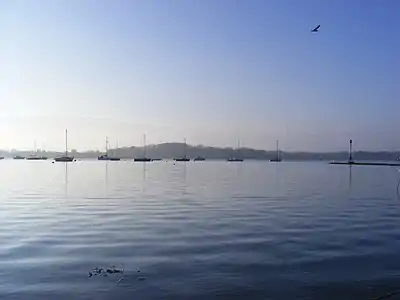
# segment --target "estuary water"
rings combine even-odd
[[[16,161],[7,159],[0,162],[0,299],[302,299],[372,299],[400,289],[400,211],[399,188],[400,172],[394,167],[333,166],[323,162],[289,162],[275,163],[252,161],[233,163],[213,161],[180,163],[167,162],[135,163],[131,161],[112,162],[88,160],[67,164],[48,161]]]

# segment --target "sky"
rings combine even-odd
[[[69,147],[80,150],[103,149],[107,135],[111,146],[141,145],[145,133],[148,143],[181,142],[186,138],[189,144],[235,147],[239,139],[242,146],[260,149],[274,149],[277,139],[284,150],[327,151],[345,150],[351,137],[357,150],[400,150],[400,1],[394,0],[267,0],[199,0],[195,1],[171,0],[118,1],[94,0],[37,1],[2,0],[0,6],[0,149],[31,149],[35,146],[59,151],[64,148],[64,129],[68,129]],[[309,32],[318,24],[322,25],[318,33]]]

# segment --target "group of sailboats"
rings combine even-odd
[[[59,162],[72,162],[76,159],[72,156],[68,156],[68,132],[65,128],[65,155],[55,158],[54,161]],[[20,159],[35,160],[46,160],[49,158],[42,156],[37,156],[36,143],[35,141],[35,154],[27,157],[17,155],[12,158],[18,160]],[[118,161],[121,159],[118,157],[113,157],[108,155],[108,137],[106,137],[106,145],[105,154],[98,156],[98,160],[114,161]],[[146,134],[143,137],[143,157],[134,158],[134,162],[149,162],[153,160],[153,159],[146,157]],[[243,159],[240,154],[240,141],[238,141],[236,152],[236,157],[231,157],[226,160],[229,162],[243,162]],[[187,146],[186,139],[184,139],[184,153],[182,157],[174,158],[174,161],[179,162],[187,162],[191,160],[187,156]],[[275,158],[270,159],[270,162],[281,162],[282,160],[280,153],[279,146],[279,142],[277,139],[276,146],[276,154]],[[207,160],[203,157],[199,156],[193,159],[195,161],[202,161]],[[0,159],[4,159],[4,157],[0,157]]]
[[[229,162],[243,162],[243,159],[240,154],[240,141],[238,141],[238,145],[236,151],[236,157],[231,157],[226,160]],[[279,142],[277,139],[276,146],[276,155],[274,158],[270,159],[270,162],[281,162],[282,160],[280,153],[279,146]]]
[[[34,147],[34,154],[31,155],[25,158],[28,160],[47,160],[48,158],[44,156],[38,156],[38,152],[36,146],[36,142],[35,140]]]
[[[179,162],[189,162],[190,160],[190,159],[187,155],[187,143],[185,138],[184,140],[184,145],[183,152],[183,156],[175,158],[174,157],[174,161]],[[194,158],[193,161],[205,161],[206,159],[207,158],[200,156],[198,156]]]
[[[45,156],[40,156],[38,155],[38,151],[36,147],[36,140],[35,142],[34,149],[34,153],[26,157],[25,156],[17,155],[12,158],[15,160],[46,160],[49,158]],[[65,151],[65,155],[60,157],[56,157],[54,160],[54,161],[59,162],[70,162],[74,161],[74,157],[68,156],[68,133],[66,128],[65,133],[65,145],[66,147]]]
[[[12,158],[15,160],[45,160],[49,159],[45,156],[40,156],[38,155],[38,151],[36,147],[36,142],[35,140],[34,146],[34,150],[33,154],[30,155],[26,157],[25,156],[17,155]],[[0,156],[0,159],[5,159],[3,158],[5,157],[1,158]]]
[[[142,157],[134,158],[134,162],[148,162],[152,161],[152,159],[147,157],[146,154],[147,147],[146,146],[146,135],[144,135],[143,138],[143,155]],[[98,157],[98,160],[115,161],[119,161],[120,159],[119,157],[113,156],[109,156],[108,153],[108,139],[106,136],[106,150],[105,154]],[[118,144],[116,148],[118,149]]]
[[[186,139],[184,139],[184,152],[182,157],[174,158],[174,161],[179,162],[187,162],[191,160],[187,157],[187,146]]]

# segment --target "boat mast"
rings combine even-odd
[[[68,156],[68,140],[67,133],[67,129],[65,129],[65,148],[66,146],[65,151],[65,156]]]
[[[106,135],[105,144],[105,154],[107,157],[108,153],[108,138]]]
[[[276,144],[276,152],[277,160],[279,160],[280,153],[279,152],[279,142],[277,139]]]
[[[143,147],[144,158],[146,158],[146,134],[144,134],[143,137],[143,146],[144,148]]]
[[[240,155],[241,157],[240,152],[240,139],[238,139],[237,146],[237,158],[241,159],[240,158]]]
[[[187,156],[187,148],[186,137],[184,140],[184,157],[186,160]]]
[[[349,161],[350,163],[353,162],[352,143],[353,142],[352,139],[350,139],[349,144]]]

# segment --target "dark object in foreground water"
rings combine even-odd
[[[333,161],[335,162],[331,162],[328,164],[339,165],[351,165],[370,166],[400,166],[400,163],[396,163],[392,162],[393,163],[387,162],[356,162],[352,161],[344,162],[337,162]]]
[[[115,275],[118,283],[122,281],[124,273],[124,271],[123,267],[119,268],[114,267],[116,266],[110,266],[112,267],[104,268],[99,268],[97,267],[93,269],[88,273],[88,277],[96,276],[103,277],[108,277],[108,275]]]

